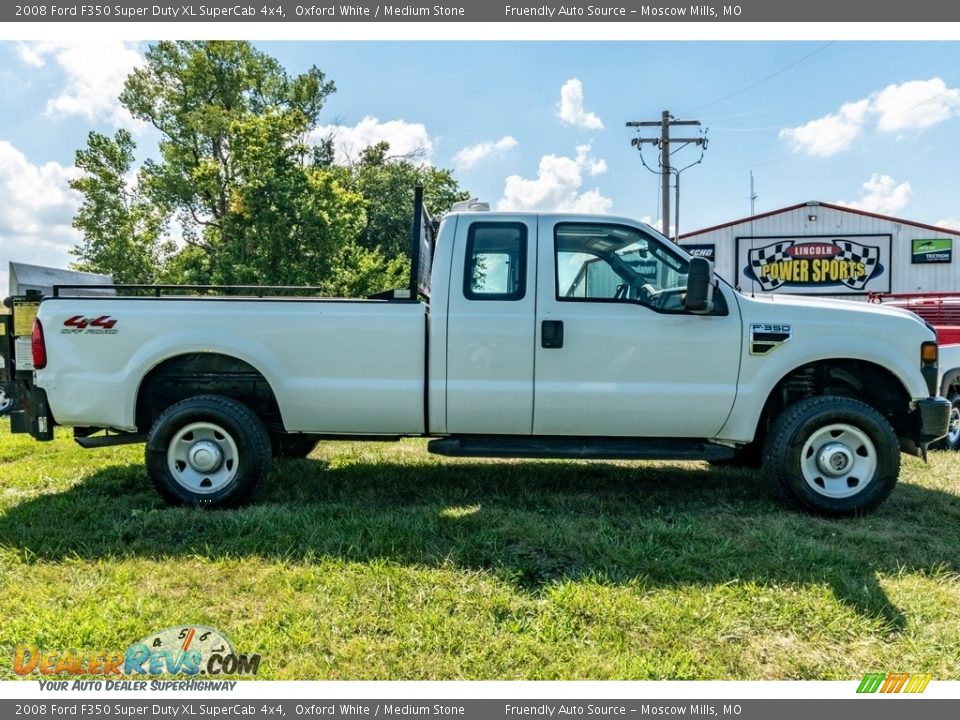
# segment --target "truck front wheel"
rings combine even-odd
[[[239,505],[250,497],[269,472],[271,456],[270,438],[261,421],[248,407],[232,399],[215,395],[204,395],[183,400],[164,411],[151,428],[146,445],[146,464],[149,475],[160,494],[170,502],[208,508],[219,508]]]
[[[872,511],[885,500],[895,486],[899,472],[899,444],[892,427],[880,413],[865,403],[850,398],[825,396],[808,398],[786,409],[772,425],[765,444],[762,470],[764,478],[775,492],[789,503],[811,512],[829,516],[855,515]]]

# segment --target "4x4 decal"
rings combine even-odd
[[[94,318],[90,318],[82,315],[75,315],[64,321],[61,334],[115,334],[119,331],[114,329],[118,321],[110,316],[99,316]]]

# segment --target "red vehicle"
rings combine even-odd
[[[901,307],[914,313],[934,327],[940,347],[940,394],[948,398],[953,404],[948,435],[934,446],[960,452],[960,292],[917,292],[913,293],[871,293],[870,302]]]

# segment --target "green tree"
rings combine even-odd
[[[378,248],[389,258],[409,256],[410,236],[414,188],[423,184],[425,201],[432,218],[439,219],[455,202],[469,199],[469,193],[461,191],[451,171],[417,163],[406,157],[390,158],[388,142],[382,142],[364,149],[358,162],[350,168],[350,186],[362,194],[367,204],[367,222],[358,240],[360,246],[372,250]]]
[[[158,152],[142,166],[135,182],[131,180],[135,145],[125,130],[112,139],[92,133],[87,149],[79,152],[77,164],[85,173],[75,186],[85,197],[75,223],[86,235],[77,252],[82,267],[110,272],[126,281],[238,285],[242,284],[315,285],[332,294],[362,295],[407,284],[410,227],[414,185],[425,185],[430,211],[436,215],[467,194],[460,191],[450,172],[414,163],[411,158],[390,158],[387,143],[372,146],[352,167],[335,165],[333,137],[308,144],[325,101],[335,88],[316,67],[294,77],[287,74],[277,61],[245,42],[159,42],[148,49],[145,64],[128,77],[120,100],[133,116],[152,125],[159,134]],[[172,218],[181,226],[184,244],[178,249],[160,240]]]
[[[330,274],[333,256],[341,246],[349,244],[365,224],[364,204],[360,195],[343,187],[335,173],[324,167],[305,166],[301,160],[306,150],[302,143],[290,141],[298,119],[290,115],[268,112],[262,116],[250,116],[232,125],[234,173],[239,180],[231,190],[228,210],[223,219],[223,233],[233,241],[223,244],[212,279],[216,283],[318,285]]]
[[[380,248],[368,249],[361,246],[354,240],[340,247],[333,258],[330,276],[323,286],[324,294],[339,297],[364,297],[381,291],[408,287],[410,266],[407,258],[400,256],[389,258],[384,255]]]
[[[74,164],[83,174],[70,182],[70,187],[83,195],[83,200],[72,225],[83,233],[83,240],[71,252],[79,259],[73,266],[85,271],[111,274],[116,282],[142,284],[155,282],[160,277],[163,261],[173,250],[173,243],[161,239],[166,227],[166,213],[142,195],[133,171],[135,145],[128,131],[120,129],[112,138],[96,132],[89,133],[86,148],[77,151]]]
[[[316,123],[326,98],[335,88],[316,67],[291,78],[275,60],[246,42],[190,42],[159,42],[146,52],[146,64],[129,75],[120,99],[134,117],[149,123],[160,132],[159,159],[145,162],[142,175],[145,192],[157,206],[170,208],[181,224],[186,243],[207,255],[202,263],[192,250],[189,265],[196,276],[206,273],[213,282],[296,283],[314,258],[330,254],[334,231],[315,233],[318,217],[310,211],[323,209],[324,201],[312,202],[307,196],[312,183],[308,161],[312,155],[303,140]]]

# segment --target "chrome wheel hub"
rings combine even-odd
[[[818,467],[825,473],[833,477],[840,477],[853,463],[853,456],[850,450],[847,446],[840,443],[829,443],[822,448],[818,453],[817,462]]]
[[[223,454],[219,447],[211,441],[206,440],[202,440],[192,445],[188,453],[188,461],[192,468],[201,473],[211,472],[217,469],[223,461]]]
[[[804,481],[814,492],[832,499],[841,499],[861,493],[873,480],[878,466],[878,454],[874,443],[866,433],[856,426],[846,423],[835,423],[820,428],[813,432],[803,446],[800,458],[800,468]]]
[[[222,427],[214,423],[196,422],[185,426],[175,434],[168,445],[167,456],[168,468],[173,479],[192,493],[207,494],[219,491],[235,479],[239,470],[239,451],[233,437]]]

